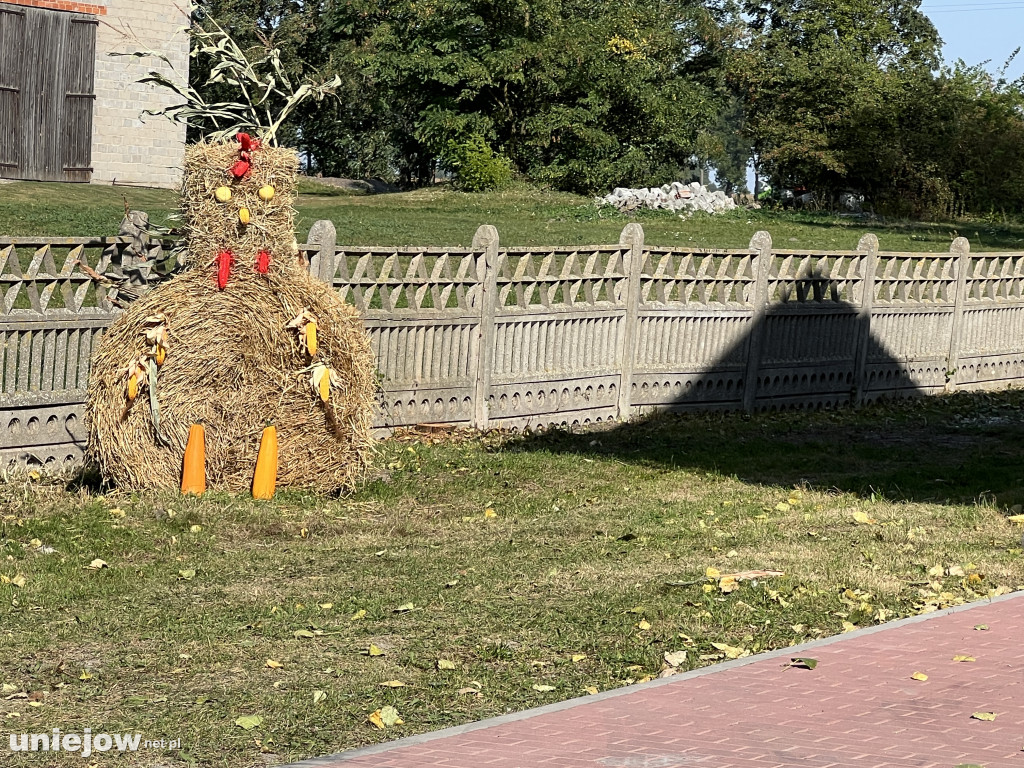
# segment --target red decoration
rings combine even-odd
[[[218,253],[215,262],[218,268],[217,277],[217,283],[219,290],[224,290],[227,284],[231,267],[234,262],[234,253],[230,250],[226,250]]]
[[[268,274],[270,259],[271,255],[269,251],[265,250],[260,250],[258,253],[256,263],[256,271],[261,274]]]
[[[245,160],[240,160],[235,162],[231,169],[231,173],[236,179],[240,179],[244,177],[249,173],[250,167],[250,163]]]
[[[241,151],[246,152],[246,153],[259,148],[260,144],[259,140],[252,138],[249,134],[240,132],[236,136],[236,138],[239,142],[241,146]]]

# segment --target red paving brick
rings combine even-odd
[[[465,726],[296,764],[308,768],[686,768],[693,766],[720,768],[888,768],[951,768],[964,763],[993,768],[1024,768],[1024,591],[995,600],[863,631],[649,683]],[[811,656],[820,662],[814,671],[782,666],[792,654]],[[970,718],[977,711],[995,712],[998,718],[990,723]],[[972,664],[951,661],[959,653],[977,658]],[[910,679],[917,670],[928,675],[927,682]],[[987,632],[973,629],[977,624],[988,624]]]

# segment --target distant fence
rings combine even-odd
[[[691,249],[645,245],[641,226],[629,224],[616,245],[511,247],[501,245],[494,227],[481,226],[469,248],[401,248],[336,246],[334,225],[317,221],[300,252],[312,271],[360,311],[372,340],[384,389],[377,428],[436,423],[476,426],[573,425],[626,418],[654,409],[819,407],[955,389],[1001,388],[1024,379],[1024,253],[970,253],[967,239],[957,237],[948,253],[882,252],[870,233],[851,252],[773,249],[769,233],[757,232],[746,249]],[[127,238],[0,239],[0,465],[65,465],[80,462],[85,434],[83,412],[90,357],[118,309],[113,288],[96,277],[112,273],[141,291],[157,279],[148,268],[170,243],[154,242],[140,255]]]

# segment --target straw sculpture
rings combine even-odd
[[[241,133],[235,141],[191,146],[186,154],[181,202],[189,253],[185,271],[135,301],[106,331],[92,364],[87,411],[89,426],[88,452],[106,480],[124,489],[177,488],[181,482],[183,457],[192,424],[204,426],[207,488],[238,492],[250,489],[263,428],[273,424],[278,434],[278,487],[301,487],[327,493],[351,488],[368,461],[375,380],[371,346],[359,318],[327,285],[311,278],[299,262],[292,221],[298,159],[294,150],[264,146]]]

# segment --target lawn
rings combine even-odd
[[[328,218],[336,224],[339,245],[469,245],[478,225],[494,224],[503,242],[510,245],[592,244],[617,242],[623,226],[634,220],[644,225],[647,243],[696,247],[745,247],[756,230],[768,230],[779,248],[854,249],[863,233],[875,232],[884,250],[945,251],[955,236],[968,236],[973,250],[1024,250],[1024,224],[1017,222],[987,223],[979,220],[950,223],[899,222],[857,219],[826,214],[738,210],[721,216],[699,215],[685,221],[670,212],[641,212],[634,217],[594,206],[590,199],[574,195],[521,188],[501,193],[469,194],[435,188],[385,195],[356,195],[305,179],[297,202],[299,238],[304,239],[313,221]],[[116,234],[126,200],[131,207],[149,212],[154,222],[169,225],[176,198],[171,191],[107,186],[19,182],[0,185],[0,236],[44,235],[65,236]]]
[[[373,474],[352,496],[334,499],[284,492],[270,503],[212,493],[198,499],[169,494],[104,492],[87,482],[9,481],[0,490],[0,718],[9,732],[137,732],[149,739],[182,739],[182,748],[93,757],[100,765],[252,767],[328,753],[578,696],[1024,587],[1021,527],[1010,520],[1024,502],[1024,392],[990,395],[958,395],[853,411],[743,415],[664,416],[587,434],[406,434],[381,444]],[[735,582],[722,575],[750,569],[775,569],[785,575]],[[387,705],[404,721],[379,729],[367,719]],[[82,757],[48,753],[47,766],[84,766]],[[39,765],[39,756],[5,756],[5,766]]]

